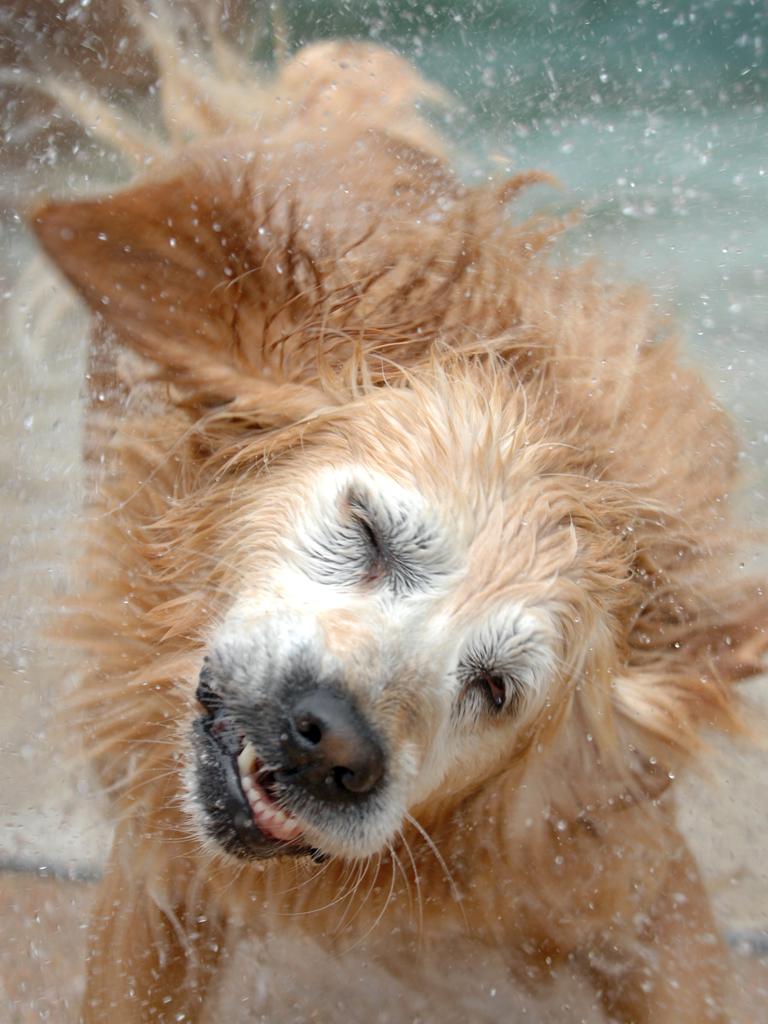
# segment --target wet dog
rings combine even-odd
[[[726,510],[738,462],[731,427],[696,372],[681,362],[641,292],[601,281],[592,268],[552,266],[545,249],[560,225],[514,218],[514,197],[536,174],[470,189],[460,182],[412,104],[429,89],[399,58],[370,45],[326,43],[299,52],[271,84],[195,73],[165,50],[169,137],[163,145],[122,122],[103,120],[118,145],[149,165],[130,186],[89,199],[43,203],[30,218],[42,246],[95,312],[86,449],[93,480],[83,594],[66,627],[84,653],[77,712],[87,748],[117,809],[116,839],[91,930],[85,1022],[199,1020],[231,928],[310,932],[332,951],[384,934],[391,957],[428,958],[441,941],[497,949],[524,977],[543,978],[566,960],[592,980],[607,1011],[621,1021],[722,1021],[721,988],[726,960],[695,866],[675,827],[672,779],[701,749],[701,729],[738,725],[732,683],[759,671],[767,609],[762,587],[733,578],[735,533]]]

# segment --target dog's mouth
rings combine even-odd
[[[193,722],[194,768],[191,811],[209,837],[229,854],[246,860],[280,856],[308,856],[321,861],[331,853],[355,856],[380,847],[383,811],[394,819],[390,804],[387,753],[383,740],[349,695],[329,684],[294,686],[288,693],[280,690],[258,703],[221,695],[211,684],[212,672],[206,662],[201,672],[195,698],[204,713]]]
[[[220,711],[197,718],[195,725],[197,764],[198,796],[206,813],[206,830],[227,852],[244,859],[259,859],[281,855],[321,857],[304,839],[304,825],[279,805],[274,775],[267,768],[254,747],[231,717]]]
[[[241,789],[250,809],[253,823],[265,837],[280,843],[296,843],[304,832],[301,823],[287,813],[277,804],[274,793],[274,775],[266,770],[257,755],[252,743],[246,742],[236,759]]]

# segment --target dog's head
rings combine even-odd
[[[133,626],[147,645],[201,654],[200,680],[183,683],[186,806],[198,830],[220,849],[245,858],[308,853],[366,856],[391,843],[410,815],[445,814],[499,777],[541,760],[567,735],[549,769],[552,785],[578,784],[583,806],[613,755],[630,773],[647,759],[694,748],[697,725],[728,713],[727,679],[756,670],[758,647],[744,655],[763,608],[707,570],[726,534],[716,506],[730,485],[733,460],[727,428],[696,376],[680,368],[669,345],[651,343],[647,311],[628,291],[601,291],[587,273],[551,271],[535,256],[542,230],[511,225],[501,207],[517,188],[465,191],[437,158],[376,127],[329,119],[301,106],[285,127],[267,121],[259,147],[230,140],[186,155],[145,184],[92,201],[45,205],[32,218],[45,248],[126,348],[140,353],[139,389],[155,388],[151,401],[107,397],[131,423],[114,444],[118,466],[110,484],[134,568],[123,583],[98,579],[119,623],[140,585],[142,607]],[[134,687],[110,694],[111,717],[90,727],[104,746],[151,732]],[[127,671],[127,649],[118,648],[97,679]],[[177,680],[156,670],[157,687],[178,699]],[[142,532],[163,506],[160,535]],[[134,678],[145,679],[147,655],[137,653]]]
[[[575,460],[536,429],[507,371],[464,367],[430,374],[406,388],[377,389],[303,433],[301,446],[239,486],[228,583],[231,599],[209,637],[197,696],[205,711],[195,725],[196,760],[190,802],[205,831],[233,853],[256,856],[310,848],[353,856],[369,855],[394,838],[408,813],[424,805],[450,807],[519,759],[544,727],[562,715],[574,683],[613,643],[611,618],[623,599],[615,577],[626,576],[609,523],[601,532],[588,510],[588,479],[576,472]]]

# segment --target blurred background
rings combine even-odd
[[[553,172],[564,189],[537,189],[525,202],[548,211],[581,210],[583,220],[560,244],[568,258],[597,254],[610,274],[645,281],[660,308],[675,315],[686,346],[740,426],[746,485],[743,500],[752,523],[763,526],[768,471],[768,11],[763,0],[432,0],[304,0],[177,3],[169,6],[187,16],[204,43],[210,25],[255,60],[269,63],[315,39],[342,36],[375,40],[398,50],[452,95],[449,105],[428,115],[452,144],[454,159],[468,181],[534,167]],[[78,767],[64,761],[48,728],[52,710],[73,669],[66,654],[45,639],[50,610],[62,601],[78,540],[80,395],[85,328],[81,313],[35,256],[23,224],[23,208],[42,193],[70,194],[127,178],[129,168],[101,145],[92,125],[81,126],[40,86],[46,80],[92,90],[146,123],[154,118],[156,67],[127,11],[118,1],[0,0],[0,508],[3,530],[0,564],[0,994],[11,1022],[76,1020],[84,916],[109,842],[109,826]],[[743,959],[744,1020],[767,1021],[764,957],[768,953],[767,756],[726,748],[708,783],[686,782],[682,817],[714,894],[720,920]],[[757,707],[766,706],[764,683],[749,688]],[[766,562],[756,554],[745,558],[745,570]]]

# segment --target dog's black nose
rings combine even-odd
[[[347,800],[365,796],[373,790],[384,774],[385,756],[380,743],[351,700],[331,690],[316,689],[299,697],[289,715],[281,741],[283,756],[282,770],[275,773],[288,781],[299,784],[317,798],[326,801]]]

